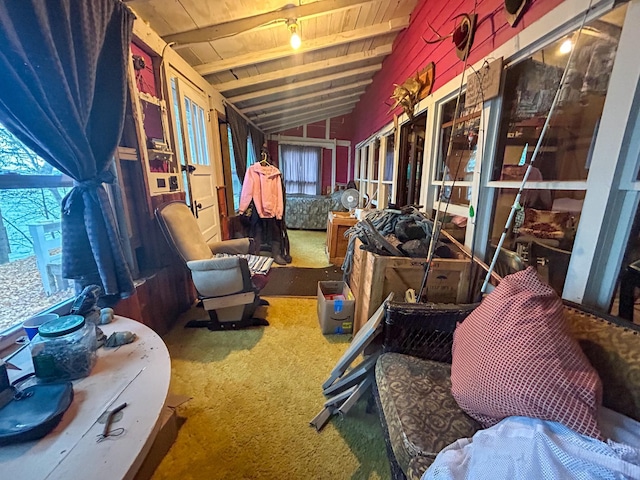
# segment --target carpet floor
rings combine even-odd
[[[315,298],[283,297],[267,297],[271,305],[256,313],[271,322],[269,327],[238,331],[213,332],[203,329],[182,329],[187,320],[205,317],[203,309],[193,308],[181,316],[176,326],[164,338],[172,359],[171,392],[193,397],[178,408],[179,415],[186,418],[172,447],[154,474],[153,479],[296,480],[384,480],[391,477],[381,428],[376,414],[365,413],[366,400],[361,400],[344,418],[334,417],[320,433],[308,423],[322,408],[325,400],[320,386],[349,345],[350,337],[346,335],[322,335],[318,325]],[[325,233],[296,231],[296,243],[304,248],[305,255],[294,256],[295,267],[327,267],[328,262],[322,264]],[[293,256],[295,245],[290,231]]]

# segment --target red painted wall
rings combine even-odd
[[[455,25],[453,17],[461,13],[472,13],[475,1],[469,0],[421,0],[412,14],[410,26],[396,38],[392,53],[384,60],[382,69],[375,75],[373,83],[369,86],[352,112],[348,121],[352,125],[353,133],[351,137],[353,145],[365,139],[392,121],[394,112],[388,112],[392,103],[390,98],[395,84],[401,84],[432,61],[435,63],[435,74],[434,91],[462,72],[464,63],[457,58],[452,40],[447,39],[437,44],[427,45],[422,38],[434,39],[435,35],[429,27],[430,25],[443,36],[451,33]],[[502,0],[477,0],[478,23],[474,41],[469,58],[469,65],[477,62],[560,4],[563,0],[538,0],[531,2],[516,28],[509,27],[505,19]],[[402,113],[399,107],[394,113]]]
[[[351,136],[353,132],[350,116],[343,116],[330,119],[329,135],[329,139],[348,140]],[[336,182],[341,183],[346,183],[348,175],[348,147],[337,147],[336,154]],[[332,166],[330,150],[324,148],[323,152],[321,177],[322,181],[322,193],[326,192],[327,187],[331,186],[331,172]],[[326,124],[324,120],[307,125],[307,138],[322,139],[326,139]],[[279,165],[278,160],[278,142],[269,140],[268,143],[268,149],[275,165]],[[303,129],[302,126],[279,132],[279,134],[287,136],[303,138]],[[350,177],[353,178],[353,171]]]
[[[336,150],[336,182],[341,183],[347,183],[348,179],[348,161],[349,147],[344,147],[338,146]],[[353,178],[353,173],[350,177]]]
[[[145,67],[143,70],[139,70],[136,75],[136,81],[138,89],[153,96],[158,97],[156,83],[153,66],[153,61],[151,55],[149,54],[136,44],[132,42],[131,47],[132,55],[141,56],[145,63]]]
[[[321,190],[322,194],[326,194],[328,189],[330,189],[331,185],[332,158],[332,151],[328,149],[322,149],[322,181]]]

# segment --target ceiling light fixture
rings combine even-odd
[[[561,45],[559,49],[560,54],[564,55],[569,53],[572,49],[573,48],[573,44],[571,40],[567,38]]]
[[[298,25],[296,19],[288,19],[286,24],[291,34],[290,41],[291,47],[296,51],[301,45],[301,39],[298,33]]]

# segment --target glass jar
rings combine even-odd
[[[31,354],[36,376],[41,379],[48,381],[71,380],[87,376],[90,372],[95,363],[96,355],[96,330],[94,325],[79,315],[68,315],[45,323],[38,328],[38,333],[30,343]]]

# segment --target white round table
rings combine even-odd
[[[131,331],[138,336],[133,343],[113,349],[99,348],[96,364],[88,377],[74,381],[74,399],[58,426],[43,438],[37,441],[0,447],[0,470],[2,478],[23,479],[61,479],[83,478],[111,480],[134,477],[151,446],[160,426],[160,417],[168,392],[171,372],[169,354],[163,341],[155,332],[137,321],[117,316],[114,322],[100,327],[108,337],[114,331]],[[124,428],[122,435],[97,442],[98,437],[103,431],[105,425],[97,420],[105,412],[125,402],[127,406],[122,411],[122,418],[112,424],[111,429]],[[32,369],[29,350],[25,349],[10,361],[24,370],[20,372],[9,371],[14,378]]]

